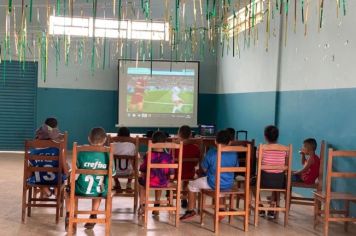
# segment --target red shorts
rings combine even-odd
[[[143,101],[143,95],[139,95],[135,94],[133,96],[132,94],[131,100],[131,104],[135,104],[142,103]]]

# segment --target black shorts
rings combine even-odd
[[[284,172],[280,173],[270,173],[263,171],[261,171],[261,185],[260,183],[261,188],[277,189],[281,189],[285,188],[286,184],[286,177]]]

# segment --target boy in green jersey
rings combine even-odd
[[[108,177],[101,175],[93,175],[79,174],[76,178],[75,191],[75,195],[81,196],[96,197],[105,197],[107,193],[108,181]],[[85,169],[106,170],[109,165],[109,153],[99,152],[79,152],[77,158],[77,167],[80,169]],[[90,145],[95,146],[103,146],[106,141],[106,133],[104,129],[99,127],[100,128],[93,128],[90,132],[88,139]],[[100,205],[101,199],[92,199],[92,210],[97,211]],[[68,225],[69,207],[69,203],[67,200],[66,228],[67,230]],[[96,223],[87,223],[83,226],[88,229],[93,229]],[[90,218],[93,219],[97,218],[97,215],[93,214],[95,215],[90,215]]]

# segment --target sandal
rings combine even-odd
[[[83,226],[87,229],[93,229],[96,224],[97,223],[87,223]],[[90,219],[97,219],[97,215],[96,214],[92,214],[91,216],[90,214]]]
[[[138,212],[137,212],[139,216],[144,216],[145,212],[145,204],[141,204],[139,207]]]

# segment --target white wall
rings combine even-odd
[[[281,71],[281,91],[298,90],[327,89],[344,88],[352,88],[356,87],[356,79],[355,81],[356,69],[355,63],[356,59],[356,40],[355,19],[356,1],[346,1],[347,5],[347,15],[343,16],[341,7],[339,14],[339,18],[336,17],[336,1],[330,0],[325,0],[323,22],[323,26],[318,33],[318,23],[319,23],[317,1],[311,1],[310,8],[310,16],[308,22],[308,27],[307,36],[304,36],[304,27],[300,19],[302,12],[298,11],[297,35],[293,33],[293,27],[289,26],[287,46],[282,48]],[[294,13],[294,5],[290,10]],[[292,23],[290,18],[290,25]]]
[[[317,1],[310,1],[310,5],[307,36],[304,36],[304,26],[301,21],[301,9],[299,3],[297,9],[297,32],[294,34],[294,4],[290,4],[288,27],[287,45],[284,47],[284,36],[285,18],[282,23],[281,40],[279,36],[279,17],[273,20],[271,31],[275,28],[275,36],[271,36],[269,52],[265,52],[265,22],[261,22],[259,26],[259,40],[256,45],[241,51],[241,58],[233,58],[232,54],[221,56],[221,45],[219,46],[218,63],[217,94],[234,93],[259,92],[320,89],[351,88],[356,87],[356,81],[354,77],[356,70],[355,62],[356,58],[356,35],[354,15],[356,8],[356,1],[347,1],[347,15],[343,16],[341,8],[339,18],[336,18],[336,0],[325,0],[324,7],[323,27],[318,32],[318,12]],[[277,77],[280,85],[276,87]],[[243,42],[240,35],[240,46]],[[278,54],[279,46],[281,50]]]

